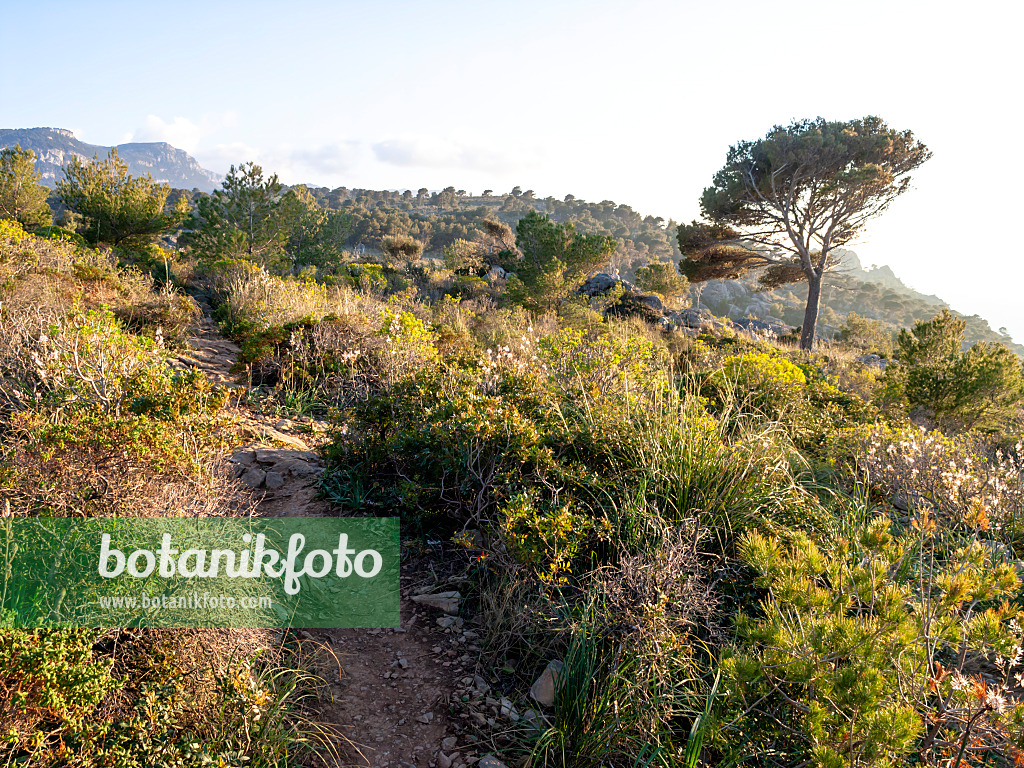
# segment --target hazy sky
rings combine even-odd
[[[60,2],[0,0],[0,127],[60,126],[93,144],[163,140],[189,151],[207,168],[223,172],[231,164],[255,159],[287,183],[383,188],[534,189],[537,195],[625,202],[640,212],[686,221],[698,215],[697,202],[732,142],[761,137],[775,124],[820,115],[833,121],[877,114],[895,128],[910,129],[935,152],[908,192],[852,246],[865,264],[889,264],[912,288],[939,295],[963,313],[980,314],[1024,342],[1024,259],[1013,229],[1003,230],[1024,172],[1023,153],[1006,142],[1020,140],[1023,6],[1010,2],[799,2],[784,0],[578,2],[571,0],[369,2]]]

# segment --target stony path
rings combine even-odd
[[[470,746],[468,715],[450,716],[451,703],[471,682],[482,697],[487,684],[480,678],[473,678],[475,634],[454,617],[446,618],[442,611],[413,601],[414,593],[434,591],[430,585],[414,584],[418,576],[403,575],[400,629],[316,631],[302,634],[329,647],[341,665],[328,682],[333,698],[322,703],[322,726],[338,734],[339,767],[385,768],[459,768],[470,764],[501,766],[479,757]],[[313,447],[327,438],[327,426],[308,419],[281,420],[241,406],[236,410],[236,431],[245,442],[228,459],[235,475],[257,495],[257,514],[270,516],[331,515],[329,503],[317,497],[316,479],[324,467]],[[187,353],[179,355],[177,366],[199,368],[216,384],[239,385],[231,371],[240,349],[219,334],[208,303],[199,299],[205,315]]]
[[[189,350],[179,354],[176,364],[182,367],[196,367],[203,371],[213,383],[227,385],[235,383],[235,378],[229,370],[235,363],[241,348],[219,334],[217,325],[212,316],[212,308],[207,300],[201,297],[196,300],[204,312],[194,336],[188,340]]]

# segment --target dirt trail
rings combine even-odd
[[[330,648],[341,664],[328,681],[332,697],[322,703],[321,721],[328,730],[338,733],[339,767],[426,767],[455,768],[476,763],[476,755],[466,747],[466,721],[448,714],[458,687],[473,674],[473,633],[466,634],[461,619],[440,620],[453,625],[445,629],[438,624],[441,611],[411,601],[412,592],[431,591],[429,572],[422,579],[403,565],[400,629],[315,631],[301,634]],[[308,419],[283,420],[240,405],[236,410],[237,432],[249,440],[228,457],[234,472],[255,494],[258,514],[268,516],[331,515],[330,504],[317,497],[316,480],[323,466],[313,447],[330,438],[325,426]],[[219,334],[208,303],[199,297],[204,316],[187,352],[179,356],[178,366],[199,368],[216,384],[239,385],[231,371],[240,349]]]

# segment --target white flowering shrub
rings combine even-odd
[[[965,525],[996,534],[1017,535],[1017,529],[1024,521],[1024,446],[1020,443],[1008,450],[992,449],[975,437],[968,435],[949,436],[917,427],[898,429],[878,426],[849,429],[837,438],[839,454],[843,454],[861,478],[872,490],[890,497],[910,512],[925,511],[936,516],[940,522]]]

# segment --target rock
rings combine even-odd
[[[433,712],[427,712],[417,717],[417,721],[422,724],[428,724],[432,721],[434,716]]]
[[[493,265],[487,273],[486,278],[491,281],[502,279],[506,279],[507,275],[506,271],[499,265]]]
[[[1010,553],[1006,545],[999,541],[984,539],[979,539],[978,543],[987,550],[993,559],[999,561],[1006,561],[1010,559]]]
[[[451,750],[455,748],[457,744],[457,736],[451,736],[443,739],[441,743],[442,749],[447,750]]]
[[[664,304],[658,296],[651,294],[641,294],[634,297],[638,303],[648,306],[653,310],[660,311],[664,310]]]
[[[307,450],[298,451],[294,450],[263,448],[260,448],[255,450],[255,457],[256,461],[262,464],[275,464],[286,461],[293,460],[297,460],[309,463],[315,463],[319,461],[319,457],[317,453]]]
[[[247,468],[241,476],[241,482],[248,487],[255,489],[259,488],[264,482],[266,478],[266,473],[258,467],[253,467]]]
[[[877,368],[881,370],[885,370],[889,361],[876,354],[870,354],[857,357],[856,359],[867,367],[872,368]]]
[[[506,764],[493,755],[486,755],[479,760],[475,765],[479,768],[507,768]]]
[[[325,432],[330,429],[330,425],[328,422],[321,420],[317,420],[313,419],[310,423],[311,430],[314,432]]]
[[[422,605],[425,605],[436,608],[447,614],[457,614],[459,610],[461,599],[461,594],[457,591],[448,591],[439,593],[418,595],[411,597],[412,601]]]
[[[228,460],[229,462],[245,466],[250,466],[256,461],[256,453],[252,450],[239,450],[234,452]]]
[[[790,333],[793,329],[792,327],[781,323],[744,317],[733,321],[735,325],[751,333],[770,334],[777,336],[782,336]]]
[[[500,711],[501,715],[508,717],[514,722],[518,721],[520,717],[513,704],[509,699],[504,697],[500,699]]]
[[[674,313],[670,313],[669,317],[679,325],[688,328],[700,328],[713,325],[713,317],[705,310],[699,310],[688,308]]]
[[[285,431],[289,430],[294,429],[295,425],[291,420],[285,419],[281,419],[275,423],[274,428],[278,430]]]
[[[531,708],[526,710],[522,715],[521,719],[528,725],[534,729],[539,730],[541,729],[541,719],[539,713],[535,710]]]
[[[451,615],[447,615],[438,618],[436,623],[443,629],[447,629],[453,626],[460,627],[464,621],[462,619]]]
[[[271,471],[266,473],[265,483],[267,488],[271,490],[275,490],[284,486],[285,482],[283,474],[276,471]]]
[[[490,691],[490,686],[483,677],[474,674],[473,681],[475,689],[479,695],[484,695]]]
[[[530,688],[530,697],[543,706],[553,706],[555,698],[556,688],[560,685],[564,666],[561,661],[553,660],[547,666],[540,676]]]
[[[909,512],[909,501],[904,495],[897,494],[891,498],[891,502],[894,508],[903,512]]]
[[[604,273],[599,273],[588,279],[578,290],[578,293],[591,297],[597,296],[606,293],[617,285],[621,285],[625,291],[642,294],[642,291],[634,285],[617,277]]]
[[[287,472],[297,477],[303,477],[318,474],[322,472],[322,468],[311,464],[301,459],[292,458],[280,462],[274,465],[276,470],[282,472]]]
[[[442,752],[438,754],[437,761],[439,768],[451,768],[453,762],[451,758]]]

